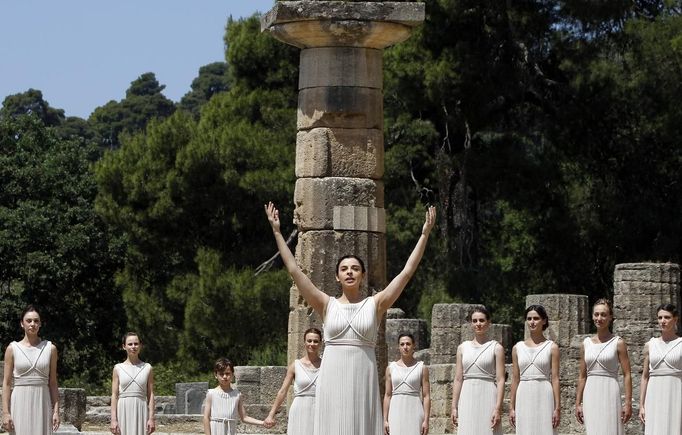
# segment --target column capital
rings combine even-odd
[[[412,29],[423,22],[425,15],[424,2],[361,2],[339,1],[280,1],[267,13],[261,19],[261,31],[268,31],[276,38],[286,43],[301,48],[324,47],[361,47],[381,49],[402,41],[408,38]]]

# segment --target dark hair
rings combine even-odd
[[[598,305],[603,305],[607,306],[610,315],[613,316],[613,307],[611,301],[605,298],[601,298],[596,301],[595,302],[592,307],[594,311],[594,307]]]
[[[410,333],[401,333],[398,337],[398,342],[400,342],[400,339],[404,337],[407,337],[411,339],[413,345],[414,343],[415,345],[415,340],[414,336]]]
[[[471,311],[469,314],[469,321],[473,321],[473,314],[477,313],[481,313],[485,315],[487,321],[491,319],[491,313],[489,309],[484,305],[476,305]]]
[[[122,338],[122,344],[125,345],[126,343],[127,338],[132,336],[136,336],[141,344],[142,342],[142,341],[139,334],[133,331],[129,331],[124,334]]]
[[[673,316],[674,317],[678,317],[678,312],[676,306],[670,303],[666,303],[659,305],[656,310],[657,315],[659,313],[658,312],[662,310],[670,312]]]
[[[321,331],[318,328],[312,327],[305,331],[303,337],[305,341],[307,334],[312,333],[317,334],[322,340],[322,335]]]
[[[217,360],[216,361],[214,365],[214,373],[220,373],[224,371],[229,367],[234,374],[234,365],[229,359],[222,357]]]
[[[41,317],[40,313],[38,309],[35,305],[31,304],[29,304],[29,305],[25,307],[21,314],[20,319],[20,321],[23,321],[24,316],[28,313],[31,312],[35,312],[37,313],[39,317]]]
[[[359,263],[361,267],[361,270],[364,274],[366,271],[365,266],[363,260],[359,257],[355,255],[351,254],[347,255],[345,255],[339,258],[336,265],[336,274],[338,274],[339,267],[342,261],[346,259],[356,259]]]
[[[549,318],[545,309],[542,305],[536,304],[538,305],[531,305],[525,309],[525,317],[531,311],[535,311],[540,317],[543,320],[545,320],[545,323],[543,325],[543,331],[547,329],[549,322]]]

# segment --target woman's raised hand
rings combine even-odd
[[[272,202],[268,202],[264,207],[269,222],[274,232],[280,232],[280,222],[277,208],[275,206]]]
[[[435,206],[429,206],[425,213],[425,220],[424,225],[422,229],[422,234],[427,235],[427,237],[435,224],[436,218],[436,210]]]

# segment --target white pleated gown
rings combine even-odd
[[[587,376],[583,398],[583,410],[585,430],[587,435],[624,435],[624,429],[621,418],[621,389],[618,381],[619,363],[617,348],[619,337],[615,336],[605,343],[593,343],[591,338],[585,338],[583,343]]]
[[[649,378],[645,400],[645,435],[682,435],[682,338],[678,338],[667,343],[663,342],[660,338],[653,338],[648,342],[649,348]]]
[[[147,383],[151,369],[151,365],[147,363],[141,363],[136,365],[120,363],[115,366],[119,380],[119,393],[117,405],[117,414],[120,430],[122,435],[146,435],[146,425],[148,418],[147,391]]]
[[[390,402],[388,419],[390,432],[390,435],[419,435],[421,431],[421,427],[424,420],[424,411],[421,396],[422,371],[424,368],[423,362],[420,361],[410,367],[399,366],[395,361],[389,365],[391,375],[392,387],[392,393]]]
[[[232,388],[229,392],[224,392],[221,388],[209,389],[206,396],[211,398],[211,416],[210,421],[211,435],[235,435],[237,432],[237,427],[239,419],[238,408],[241,395],[238,389]]]
[[[287,435],[312,435],[314,428],[314,418],[315,392],[319,370],[318,368],[307,367],[298,360],[295,360],[294,365],[295,372],[294,383],[294,397],[288,413]]]
[[[41,341],[36,347],[28,347],[16,342],[11,343],[13,351],[14,365],[13,376],[14,386],[11,393],[10,404],[10,411],[14,424],[15,431],[10,434],[17,435],[41,435],[52,434],[52,426],[51,421],[52,409],[48,383],[49,379],[52,344],[48,341]]]
[[[325,348],[318,379],[316,395],[314,435],[383,435],[383,421],[379,395],[379,387],[375,351],[378,325],[375,301],[371,296],[358,303],[350,304],[341,304],[334,297],[329,300],[324,321],[324,332]]]
[[[551,382],[551,348],[553,343],[550,339],[536,347],[527,347],[523,341],[516,344],[517,352],[517,357],[520,373],[520,381],[516,398],[516,435],[556,435],[557,431],[552,426],[552,415],[554,407],[554,400]]]
[[[463,435],[502,435],[501,423],[497,425],[494,430],[490,426],[492,417],[497,401],[496,372],[495,349],[498,342],[491,340],[483,345],[478,345],[471,341],[463,342],[461,346],[463,377],[463,381],[458,404],[458,420],[457,433]]]

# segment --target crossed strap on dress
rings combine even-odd
[[[533,356],[525,348],[524,351],[531,357],[530,362],[523,370],[520,374],[521,381],[528,380],[544,380],[549,379],[550,375],[546,373],[539,367],[535,363],[536,359],[539,355],[552,341],[548,340],[543,345],[539,347],[537,352]],[[523,376],[526,370],[532,366],[533,366],[543,375],[531,375],[524,379]],[[524,343],[524,348],[526,347]]]
[[[489,348],[497,343],[495,340],[491,340],[483,346],[479,351],[472,362],[463,368],[463,379],[478,379],[495,380],[495,374],[489,372],[479,365],[477,363],[480,356],[486,352]],[[478,367],[483,373],[478,374],[469,374],[468,371],[474,366]]]
[[[403,395],[418,396],[420,391],[414,388],[411,384],[406,381],[410,375],[417,367],[422,365],[423,363],[419,361],[411,367],[409,371],[405,374],[400,382],[393,388],[392,395]],[[407,391],[395,391],[404,384],[410,389]]]
[[[653,372],[653,369],[658,369],[661,364],[665,362],[665,363],[670,369],[674,370],[676,374],[682,375],[682,371],[670,365],[666,360],[667,356],[679,345],[682,344],[682,339],[678,338],[675,343],[666,350],[662,355],[660,359],[654,365],[650,358],[650,363],[652,371],[649,376],[656,376],[656,373]]]
[[[32,365],[26,370],[18,375],[18,377],[24,376],[33,371],[37,372],[41,376],[47,379],[48,378],[48,374],[42,372],[37,366],[39,360],[44,350],[50,346],[52,342],[46,341],[44,346],[40,350],[38,355],[34,361],[27,355],[21,347],[23,347],[17,343],[14,347],[20,351],[24,356]],[[19,386],[22,384],[16,384],[16,380],[15,385]]]
[[[604,370],[612,375],[617,376],[617,371],[615,374],[613,373],[599,361],[599,358],[602,353],[613,341],[618,339],[618,336],[614,336],[605,343],[601,348],[594,359],[587,368],[587,376],[594,375],[602,375],[598,373],[591,373],[595,364],[599,364]]]
[[[314,387],[319,374],[319,370],[315,372],[314,376],[311,377],[309,372],[305,365],[301,364],[300,360],[295,360],[295,363],[299,364],[302,368],[308,379],[308,384],[304,386],[299,390],[295,392],[294,396],[299,396],[314,395]],[[312,394],[303,394],[311,392],[312,389]]]
[[[125,386],[121,386],[121,390],[118,396],[122,398],[127,397],[143,397],[142,392],[135,392],[129,393],[125,391],[134,383],[142,390],[144,390],[144,387],[138,383],[136,379],[138,375],[143,372],[147,365],[145,362],[141,369],[133,376],[132,376],[123,368],[123,364],[119,365],[120,369],[126,373],[131,379],[129,383]]]
[[[375,343],[369,340],[359,333],[352,323],[355,318],[362,310],[369,299],[369,298],[364,299],[359,308],[355,311],[350,319],[346,315],[344,311],[340,308],[338,311],[342,317],[343,317],[347,324],[339,333],[325,342],[326,345],[342,344],[347,345],[360,345],[364,346],[375,347]],[[344,339],[334,340],[338,337],[344,334],[351,328],[361,339]],[[340,304],[335,298],[330,299],[335,301],[334,303]]]

